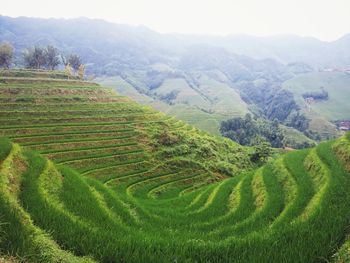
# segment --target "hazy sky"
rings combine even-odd
[[[97,0],[61,0],[57,1],[41,0],[0,0],[0,14],[10,16],[22,16],[68,18],[72,18],[84,16],[92,18],[101,18],[113,22],[137,25],[142,24],[160,32],[194,33],[199,34],[217,34],[222,35],[240,33],[255,35],[294,34],[305,36],[313,36],[323,40],[335,40],[350,31],[350,0]]]

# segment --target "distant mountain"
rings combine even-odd
[[[350,67],[350,63],[349,59],[350,55],[350,34],[348,34],[336,41],[332,42],[327,42],[319,40],[315,38],[307,37],[301,37],[293,35],[281,35],[266,37],[257,37],[246,35],[231,35],[224,37],[197,37],[193,42],[210,44],[216,46],[221,46],[234,53],[251,57],[257,59],[264,59],[268,58],[273,59],[285,64],[296,62],[302,62],[310,64],[316,69],[321,69],[331,67]],[[193,36],[183,36],[184,43],[186,39],[193,38]]]
[[[18,54],[27,46],[53,44],[65,52],[78,52],[87,63],[96,66],[102,66],[105,70],[95,72],[99,74],[109,74],[116,69],[121,70],[126,68],[139,69],[157,62],[165,63],[173,65],[177,63],[180,55],[192,48],[201,45],[211,46],[224,48],[229,52],[247,56],[256,59],[273,59],[283,64],[302,62],[309,64],[315,69],[331,67],[350,67],[350,33],[334,42],[324,42],[314,38],[289,35],[284,35],[268,37],[256,37],[244,35],[230,35],[225,37],[172,34],[161,34],[142,26],[133,26],[110,23],[102,20],[85,18],[69,19],[46,19],[21,17],[15,18],[0,16],[0,41],[9,41],[15,46]]]
[[[119,25],[110,23],[100,20],[94,20],[85,18],[81,18],[69,20],[61,19],[47,19],[27,18],[23,17],[17,18],[2,17],[0,19],[0,41],[9,41],[14,45],[18,55],[25,48],[35,45],[40,45],[53,44],[65,53],[75,52],[82,56],[85,63],[93,65],[95,68],[113,66],[116,68],[142,68],[151,61],[163,61],[159,54],[162,54],[161,47],[156,44],[161,35],[144,27],[135,27],[124,25]]]
[[[213,133],[218,133],[221,120],[250,113],[272,120],[277,119],[281,123],[291,126],[290,122],[299,123],[304,119],[290,121],[291,116],[300,116],[295,112],[301,112],[302,102],[295,101],[301,98],[293,89],[289,89],[284,83],[301,75],[317,71],[350,68],[350,33],[334,42],[325,42],[314,38],[285,35],[266,37],[256,37],[245,35],[213,36],[174,34],[160,34],[145,27],[116,24],[97,19],[80,18],[74,19],[47,19],[22,17],[16,18],[0,16],[0,42],[7,41],[14,45],[16,54],[15,66],[22,66],[21,54],[22,50],[31,46],[52,44],[60,49],[64,54],[75,53],[80,55],[86,67],[87,74],[95,74],[100,81],[116,87],[118,92],[132,97],[140,102],[148,104]],[[328,117],[325,121],[330,129],[321,132],[328,138],[334,133],[334,125],[327,123],[333,119]],[[308,85],[312,89],[315,82],[310,81]]]

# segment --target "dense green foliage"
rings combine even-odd
[[[299,113],[295,111],[291,113],[285,121],[285,124],[290,127],[293,127],[299,131],[304,132],[310,132],[307,130],[309,127],[309,121],[304,115]]]
[[[272,150],[269,143],[265,142],[260,142],[253,147],[254,151],[251,153],[251,157],[249,158],[253,161],[251,162],[257,163],[264,164],[272,154]]]
[[[272,120],[276,119],[282,122],[294,111],[299,109],[295,102],[292,93],[277,86],[276,87],[276,83],[261,80],[257,82],[246,82],[241,85],[240,89],[242,93],[242,98],[249,103],[254,103],[259,106],[264,116],[269,119]]]
[[[253,119],[250,114],[247,114],[244,119],[240,117],[227,120],[222,122],[220,130],[222,135],[231,139],[243,145],[250,145],[252,146],[258,144],[263,141],[270,143],[272,147],[283,147],[283,141],[284,137],[282,132],[279,128],[279,125],[277,121],[272,122],[259,118]]]
[[[274,82],[263,80],[259,80],[251,82],[245,82],[240,84],[241,95],[244,100],[251,104],[252,103],[256,104],[258,107],[256,114],[270,120],[278,120],[279,122],[303,132],[307,131],[309,127],[309,119],[299,112],[300,108],[297,104],[294,98],[294,94],[292,92],[285,89],[280,86],[281,82]]]

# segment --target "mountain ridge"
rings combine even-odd
[[[194,44],[203,43],[216,46],[221,46],[227,48],[232,52],[249,56],[257,59],[268,58],[273,58],[286,63],[302,61],[317,66],[332,66],[332,64],[339,56],[333,58],[331,53],[341,46],[348,52],[346,45],[349,41],[350,33],[346,34],[335,41],[323,41],[313,37],[303,37],[289,34],[285,35],[277,35],[262,37],[238,34],[232,34],[225,36],[198,35],[163,33],[159,33],[142,25],[135,26],[110,22],[100,19],[92,19],[84,17],[69,19],[49,18],[51,19],[20,17],[16,18],[0,16],[0,27],[3,33],[10,28],[14,28],[18,27],[17,38],[20,34],[25,36],[23,29],[39,32],[51,27],[51,33],[45,36],[55,36],[55,32],[61,32],[60,27],[70,31],[67,25],[74,26],[77,37],[92,33],[88,28],[93,28],[96,41],[101,36],[105,37],[104,41],[113,39],[119,34],[123,34],[127,33],[128,37],[124,36],[124,40],[129,39],[134,41],[141,40],[146,44],[151,44],[156,47],[171,50],[183,49]],[[326,60],[321,60],[321,65],[317,65],[316,54],[321,51],[329,56]],[[56,35],[56,37],[47,38],[42,44],[57,41],[60,35]],[[27,42],[28,45],[32,45],[42,43],[36,39]],[[263,49],[271,55],[256,55],[259,53],[264,53]],[[350,66],[348,63],[342,62],[341,66]],[[293,50],[294,54],[288,55],[288,51]],[[6,40],[3,34],[0,40],[2,41]],[[284,46],[287,50],[283,49],[278,48]],[[16,42],[14,47],[19,46]],[[105,36],[110,34],[109,38]],[[306,49],[305,53],[302,49]],[[311,53],[308,57],[307,53]]]

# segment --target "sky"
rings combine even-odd
[[[143,25],[162,33],[180,33],[217,35],[240,34],[246,34],[260,36],[264,36],[280,34],[292,34],[302,36],[310,36],[327,41],[332,41],[350,32],[350,0],[97,0],[61,0],[57,1],[43,0],[0,0],[0,14],[14,17],[21,16],[51,18],[73,18],[80,17],[99,18],[113,22],[134,25]]]

